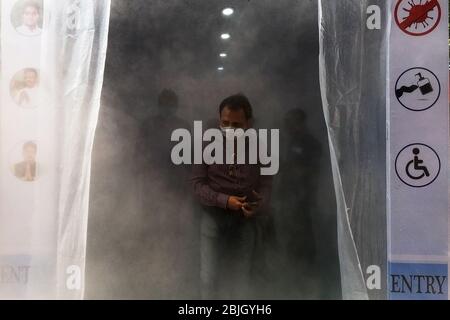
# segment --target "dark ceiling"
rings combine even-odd
[[[318,45],[317,0],[260,0],[256,1],[236,0],[151,0],[114,0],[112,9],[108,57],[107,61],[104,98],[107,105],[121,108],[139,119],[153,106],[159,91],[166,87],[173,88],[180,96],[183,107],[180,115],[190,120],[210,115],[223,97],[238,92],[245,92],[260,112],[255,112],[262,122],[271,126],[282,110],[298,107],[303,108],[322,124],[322,118],[318,80]],[[224,7],[234,7],[235,15],[226,18],[220,13]],[[231,33],[231,39],[225,42],[219,38],[222,32]],[[221,59],[218,54],[223,51],[229,55],[226,59]],[[216,71],[219,66],[226,68],[223,72]]]

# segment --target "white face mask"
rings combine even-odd
[[[240,129],[241,130],[235,131],[238,130],[232,127],[222,127],[221,125],[220,129],[225,138],[229,139],[233,139],[235,138],[239,139],[243,137],[244,135],[244,130]]]
[[[233,134],[234,130],[234,128],[232,127],[222,127],[221,125],[220,129],[222,133],[225,136],[223,137],[227,137],[229,135]]]

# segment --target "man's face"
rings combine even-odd
[[[36,86],[37,82],[37,77],[36,73],[31,71],[26,71],[24,75],[24,79],[25,83],[28,88],[32,88]]]
[[[26,146],[23,151],[24,160],[28,162],[35,162],[36,156],[37,151],[35,147],[31,146]]]
[[[27,26],[32,29],[36,28],[38,24],[39,18],[39,13],[37,9],[35,7],[31,6],[26,6],[28,7],[25,7],[23,15],[23,24]]]
[[[230,108],[226,107],[222,110],[222,111],[220,119],[220,126],[223,127],[231,127],[235,129],[242,129],[246,130],[250,127],[248,119],[246,117],[244,110],[240,109],[238,110],[231,110]]]

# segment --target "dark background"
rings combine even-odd
[[[325,122],[323,116],[319,85],[317,0],[254,1],[190,0],[114,0],[112,7],[109,43],[101,113],[95,141],[91,193],[87,265],[87,298],[94,299],[116,298],[135,299],[198,299],[198,217],[192,212],[191,199],[178,197],[179,191],[172,194],[159,183],[167,178],[156,178],[148,172],[160,172],[161,167],[141,167],[136,157],[136,142],[139,138],[139,129],[146,120],[157,112],[157,96],[162,89],[171,88],[178,94],[180,103],[177,117],[192,125],[193,121],[218,118],[218,106],[221,100],[232,93],[244,92],[253,104],[257,127],[283,129],[283,118],[288,110],[299,107],[307,113],[310,132],[321,144],[320,174],[317,178],[318,192],[314,201],[313,232],[317,254],[315,263],[317,274],[309,280],[313,283],[307,287],[300,282],[282,283],[280,290],[272,290],[270,298],[340,298],[339,264],[337,251],[336,212]],[[230,6],[237,10],[231,18],[221,16],[221,9]],[[145,179],[153,186],[144,193],[138,179]],[[296,269],[280,265],[280,273],[295,273]],[[219,38],[222,32],[229,32],[232,37],[227,43]],[[180,180],[179,185],[187,195],[191,189]],[[228,58],[222,61],[218,54],[223,51],[228,52]],[[167,141],[156,141],[160,146],[169,146],[169,137]],[[224,72],[217,72],[217,66],[225,67]]]

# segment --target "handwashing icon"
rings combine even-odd
[[[397,80],[393,93],[400,104],[407,109],[411,111],[424,111],[434,106],[438,101],[441,95],[441,85],[439,80],[435,73],[423,67],[415,67],[407,70],[402,73]]]
[[[419,73],[415,75],[419,77],[417,84],[422,94],[422,95],[426,95],[432,92],[433,92],[433,88],[429,79],[428,78],[424,78],[421,73]]]
[[[404,93],[411,93],[419,89],[422,95],[426,95],[432,92],[433,92],[433,88],[429,79],[424,77],[423,77],[422,73],[419,73],[415,75],[420,78],[419,79],[416,84],[409,86],[403,86],[400,88],[396,90],[396,94],[397,98],[401,98],[402,97]]]

